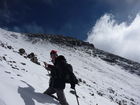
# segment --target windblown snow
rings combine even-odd
[[[80,105],[140,105],[140,77],[134,74],[132,74],[126,71],[119,66],[110,64],[104,61],[98,57],[91,56],[90,54],[86,53],[78,48],[76,49],[58,45],[45,40],[40,39],[35,43],[29,39],[24,35],[19,33],[11,32],[1,29],[0,30],[0,105],[59,105],[58,101],[46,95],[42,94],[48,87],[49,83],[49,78],[48,73],[43,64],[44,61],[51,63],[49,53],[53,49],[57,50],[60,55],[64,55],[69,63],[73,66],[74,72],[76,76],[80,79],[79,85],[76,86],[76,88]],[[33,63],[30,59],[20,55],[17,51],[21,48],[24,48],[27,54],[34,52],[36,55],[41,65]],[[70,86],[71,85],[67,84],[65,90],[66,99],[70,105],[77,105],[77,101],[75,95],[70,92]]]

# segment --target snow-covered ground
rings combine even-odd
[[[51,43],[40,39],[37,43],[33,43],[33,41],[28,40],[28,38],[21,34],[7,31],[0,29],[0,105],[59,105],[59,103],[54,99],[46,95],[42,94],[48,87],[49,78],[48,73],[43,66],[43,61],[50,63],[50,59],[49,52],[53,49],[57,50],[60,55],[64,55],[69,63],[73,65],[74,72],[81,81],[76,87],[77,92],[79,99],[80,105],[140,105],[140,77],[134,74],[130,74],[129,72],[125,71],[120,67],[116,65],[111,65],[97,57],[91,56],[83,51],[76,49],[68,48]],[[32,62],[31,62],[29,58],[25,58],[18,53],[19,48],[24,48],[28,54],[32,52],[36,54],[39,61],[42,65],[38,65]],[[76,96],[70,93],[70,86],[68,83],[65,90],[67,100],[70,105],[77,105]],[[10,45],[12,48],[8,48]]]

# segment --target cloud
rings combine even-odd
[[[100,18],[96,23],[94,27],[92,29],[88,34],[88,36],[87,41],[94,44],[95,46],[96,47],[103,50],[125,57],[132,60],[140,62],[140,27],[140,14],[137,14],[133,21],[128,25],[126,22],[118,23],[117,22],[113,17],[113,16],[109,14],[106,14]]]

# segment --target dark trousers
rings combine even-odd
[[[61,105],[69,105],[67,101],[66,100],[66,99],[63,89],[57,89],[50,87],[43,93],[46,94],[51,95],[55,93],[56,93],[59,101]]]

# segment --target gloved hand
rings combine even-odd
[[[75,84],[71,84],[71,88],[74,89],[75,89]]]

